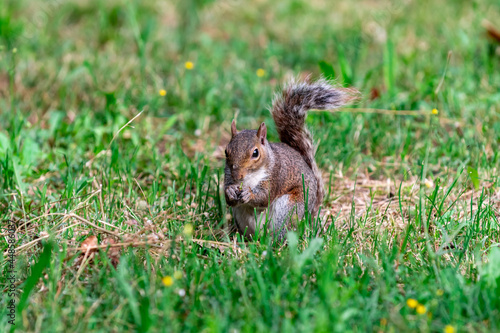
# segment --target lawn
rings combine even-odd
[[[500,43],[487,34],[487,28],[500,30],[500,3],[496,0],[454,1],[352,1],[304,0],[248,2],[237,0],[120,1],[2,0],[0,6],[0,216],[1,224],[0,325],[2,331],[37,332],[500,332]],[[223,193],[224,149],[229,140],[231,119],[238,120],[238,128],[256,128],[265,120],[270,141],[279,140],[269,110],[273,95],[288,78],[308,76],[333,78],[341,86],[359,88],[363,98],[347,108],[310,113],[306,121],[318,143],[316,158],[324,177],[327,192],[319,219],[308,216],[288,234],[287,244],[276,245],[265,232],[246,243],[235,230]]]

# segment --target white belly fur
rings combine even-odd
[[[253,189],[263,181],[267,179],[268,177],[268,173],[263,169],[265,168],[262,168],[253,173],[250,173],[246,175],[243,181],[243,186],[245,187],[249,187]]]
[[[251,236],[255,235],[256,229],[258,225],[261,231],[265,223],[266,215],[266,209],[260,209],[256,208],[246,205],[242,205],[233,208],[233,214],[237,225],[240,232],[245,234],[247,236]],[[255,216],[257,216],[258,222],[256,222]]]
[[[248,205],[241,205],[233,208],[233,214],[240,233],[244,233],[247,236],[254,236],[258,225],[261,231],[266,221],[266,209],[262,208],[255,208]],[[268,178],[268,173],[262,168],[255,172],[247,174],[243,181],[243,187],[248,187],[252,190],[260,184],[260,183]],[[257,216],[258,222],[256,222],[255,216]]]

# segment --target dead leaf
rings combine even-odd
[[[120,256],[121,252],[121,247],[111,246],[117,243],[114,239],[110,238],[107,238],[103,240],[102,244],[105,245],[110,245],[110,246],[106,248],[107,252],[107,255],[111,262],[114,267],[116,268],[119,263]]]
[[[88,237],[82,242],[80,247],[84,253],[88,252],[89,254],[98,250],[96,248],[98,244],[97,237],[93,235]]]
[[[377,87],[373,87],[370,92],[370,100],[374,100],[379,98],[381,94],[380,91],[381,90]]]
[[[482,24],[483,26],[486,30],[489,37],[497,42],[499,42],[500,44],[500,30],[495,27],[492,23],[486,20],[483,20]]]
[[[74,266],[79,268],[78,269],[76,276],[78,278],[82,272],[87,263],[91,262],[93,260],[94,254],[97,250],[96,248],[98,244],[96,236],[93,235],[86,238],[80,245],[81,252],[78,258],[74,261]]]
[[[63,286],[64,277],[63,275],[62,279],[57,282],[57,290],[55,296],[56,300],[58,298],[62,290]]]

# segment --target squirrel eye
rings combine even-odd
[[[252,158],[257,158],[259,156],[259,152],[258,149],[256,149],[253,151]]]
[[[228,153],[226,148],[225,153],[226,159],[228,157]]]

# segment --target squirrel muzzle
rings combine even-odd
[[[244,170],[240,169],[233,169],[231,172],[232,176],[235,181],[240,181],[244,179],[246,175],[246,172]]]

